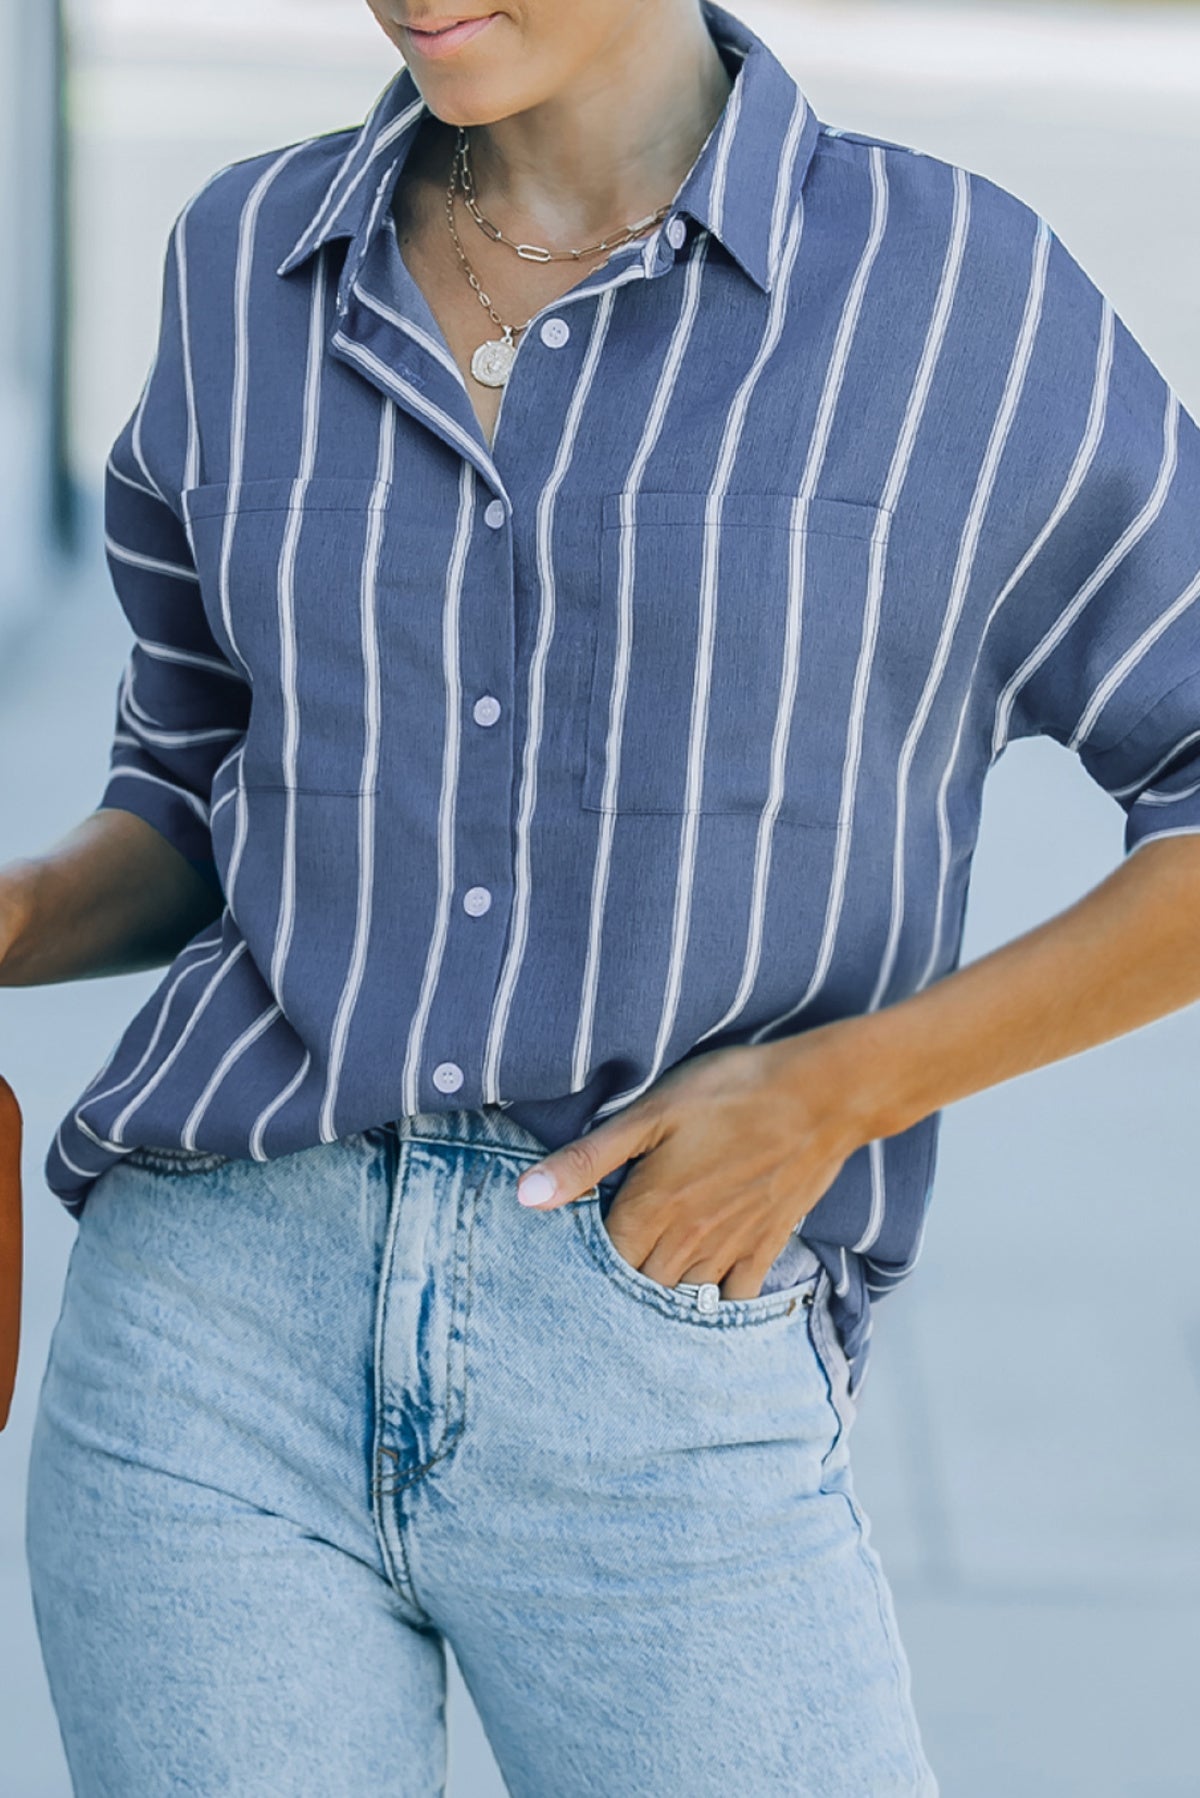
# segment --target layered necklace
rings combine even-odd
[[[461,187],[465,203],[480,230],[492,240],[508,245],[523,261],[578,261],[601,252],[610,252],[659,223],[670,210],[670,202],[645,218],[625,228],[619,234],[592,245],[556,253],[541,245],[514,242],[484,216],[477,205],[469,158],[469,143],[465,128],[459,126],[446,196],[447,223],[459,258],[478,299],[502,333],[501,338],[482,341],[473,352],[470,367],[475,380],[489,387],[505,386],[518,348],[514,339],[527,328],[532,319],[516,326],[501,319],[470,265],[456,229],[454,214],[455,191]]]

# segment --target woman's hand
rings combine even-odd
[[[626,1160],[642,1157],[621,1185],[605,1220],[608,1232],[622,1258],[661,1284],[713,1282],[727,1299],[757,1297],[767,1272],[797,1225],[824,1194],[862,1138],[843,1031],[836,1022],[772,1044],[727,1046],[679,1063],[622,1112],[549,1155],[518,1186],[522,1204],[535,1202],[537,1174],[553,1176],[557,1192],[536,1207],[548,1210],[576,1199]]]
[[[1200,998],[1200,832],[1148,841],[1068,910],[889,1007],[835,1021],[767,1045],[736,1045],[679,1063],[620,1114],[544,1158],[519,1182],[518,1196],[545,1209],[572,1201],[631,1156],[647,1158],[624,1181],[605,1222],[624,1258],[661,1283],[712,1281],[728,1298],[753,1297],[793,1227],[815,1206],[855,1147],[905,1130],[957,1099],[1127,1033]],[[556,1196],[536,1191],[541,1172],[554,1176]]]

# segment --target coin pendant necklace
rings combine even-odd
[[[465,129],[459,126],[445,201],[448,226],[458,255],[470,283],[480,301],[502,333],[501,338],[484,340],[474,349],[470,364],[472,374],[479,383],[493,388],[506,386],[517,351],[516,337],[528,327],[531,319],[518,326],[503,322],[472,269],[456,229],[454,217],[454,195],[460,183],[465,201],[478,227],[493,241],[506,243],[523,260],[543,262],[580,259],[604,251],[608,253],[659,222],[670,209],[670,202],[609,240],[557,254],[540,245],[513,242],[479,212],[469,160],[469,143]]]

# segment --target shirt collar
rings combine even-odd
[[[672,211],[686,214],[717,238],[749,277],[765,292],[771,289],[788,216],[814,154],[820,123],[795,81],[768,46],[739,19],[712,0],[700,0],[709,31],[737,71],[722,113],[676,194]],[[276,272],[286,276],[332,239],[346,238],[352,245],[339,287],[339,302],[344,302],[427,107],[406,65],[387,84],[349,144],[318,207]]]

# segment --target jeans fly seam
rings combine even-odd
[[[446,1422],[438,1452],[428,1464],[445,1457],[457,1443],[465,1426],[466,1396],[466,1321],[470,1300],[471,1248],[478,1196],[487,1174],[466,1186],[461,1196],[455,1234],[454,1279],[451,1297],[450,1327],[447,1335],[445,1381],[445,1404]],[[463,1349],[462,1409],[456,1423],[451,1420],[452,1369],[456,1329],[460,1332]],[[458,1249],[462,1227],[464,1206],[467,1210],[466,1226],[467,1230],[466,1263],[462,1316],[460,1324],[458,1305],[460,1285],[460,1255]]]
[[[402,1477],[397,1469],[394,1483],[390,1486],[379,1486],[382,1496],[396,1496],[414,1484],[432,1468],[447,1457],[456,1445],[462,1433],[461,1423],[455,1430],[453,1436],[444,1437],[438,1451],[419,1466],[408,1470]],[[381,1453],[392,1455],[398,1460],[395,1450],[381,1449]]]
[[[396,1452],[385,1449],[381,1440],[384,1426],[383,1353],[390,1296],[390,1272],[399,1224],[399,1205],[398,1194],[403,1156],[398,1146],[394,1158],[389,1154],[387,1163],[390,1179],[388,1223],[380,1271],[380,1287],[376,1314],[374,1383],[375,1405],[375,1453],[373,1458],[372,1507],[377,1536],[389,1576],[393,1584],[400,1587],[402,1596],[424,1610],[414,1585],[402,1533],[397,1530],[401,1569],[399,1578],[383,1516],[381,1499],[385,1496],[382,1481],[381,1455]]]
[[[465,1294],[461,1322],[462,1360],[462,1388],[461,1407],[457,1430],[449,1446],[453,1446],[465,1430],[468,1406],[467,1401],[469,1370],[468,1335],[473,1289],[473,1244],[480,1197],[486,1183],[486,1170],[469,1191],[470,1208],[467,1229]]]
[[[455,1423],[448,1422],[435,1451],[420,1465],[410,1469],[401,1477],[399,1468],[394,1469],[394,1481],[390,1487],[379,1487],[384,1496],[395,1496],[414,1483],[453,1451],[465,1430],[467,1363],[465,1348],[465,1324],[469,1310],[471,1290],[471,1253],[478,1198],[487,1175],[468,1189],[467,1196],[471,1200],[467,1233],[467,1250],[466,1297],[463,1316],[462,1338],[464,1345],[462,1414]],[[448,1396],[451,1389],[451,1369],[455,1326],[453,1322],[447,1343],[446,1388]],[[390,1454],[398,1461],[395,1451],[384,1449],[379,1452]],[[456,1266],[455,1295],[459,1289]]]

